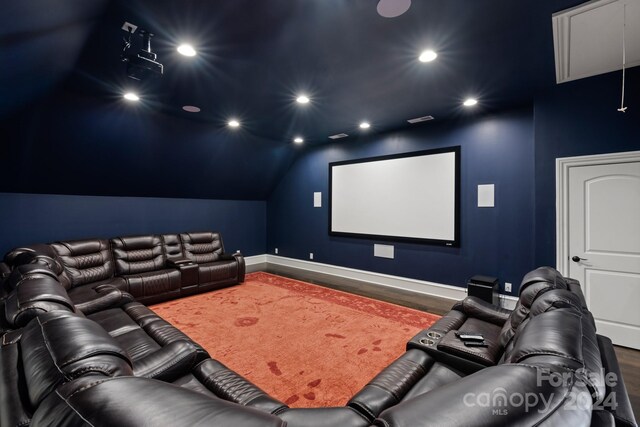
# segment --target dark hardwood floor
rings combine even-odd
[[[264,270],[271,273],[319,285],[384,301],[440,315],[447,313],[455,302],[447,299],[429,296],[408,291],[378,286],[359,281],[286,267],[268,264]],[[636,418],[640,412],[640,351],[623,347],[615,346],[615,350],[623,377]]]

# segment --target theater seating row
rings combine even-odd
[[[469,297],[454,306],[452,311],[410,340],[406,352],[376,376],[343,407],[321,408],[290,408],[211,357],[200,346],[121,289],[111,292],[108,300],[85,312],[78,309],[49,265],[53,264],[46,254],[21,258],[28,263],[14,262],[11,273],[2,285],[6,293],[3,303],[5,328],[0,345],[0,426],[141,426],[200,426],[379,427],[545,425],[578,426],[636,426],[610,339],[597,335],[594,321],[584,302],[579,285],[550,268],[540,268],[525,276],[516,309],[510,312]],[[455,331],[482,332],[488,348],[467,348],[455,339]],[[23,311],[15,306],[32,307]]]
[[[50,244],[37,244],[15,249],[6,255],[4,262],[0,264],[0,273],[8,274],[13,266],[30,262],[37,257],[44,261],[52,260],[49,266],[58,276],[74,304],[82,306],[97,298],[95,293],[102,294],[115,287],[130,294],[141,303],[150,304],[183,296],[217,289],[244,281],[245,269],[244,257],[239,253],[225,254],[222,239],[219,233],[207,232],[191,233],[118,237],[110,239],[90,239],[58,242]]]

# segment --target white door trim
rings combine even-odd
[[[567,275],[569,270],[568,236],[569,196],[568,188],[569,184],[569,170],[573,167],[618,163],[623,163],[636,162],[640,161],[640,151],[632,151],[627,152],[560,158],[556,158],[556,268],[562,275]]]

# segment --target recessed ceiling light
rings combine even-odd
[[[367,122],[364,122],[360,123],[359,127],[362,129],[368,129],[370,128],[370,124]]]
[[[192,45],[186,44],[180,44],[182,45],[178,46],[177,51],[181,54],[185,56],[192,57],[196,55],[196,52]]]
[[[299,95],[296,99],[297,102],[301,104],[306,104],[310,102],[310,99],[305,95]]]
[[[138,95],[132,92],[129,92],[124,94],[124,98],[129,101],[137,101],[140,99]]]
[[[419,57],[419,61],[424,62],[430,62],[436,59],[438,55],[435,51],[431,50],[426,50],[421,53]]]
[[[197,113],[201,111],[202,110],[198,107],[196,106],[186,105],[182,107],[183,110],[189,112],[193,113]]]
[[[464,101],[463,105],[469,107],[469,106],[473,106],[477,104],[479,102],[475,99],[473,98],[469,98]]]
[[[295,137],[293,141],[294,143],[299,144],[303,143],[304,141],[305,140],[301,137]]]
[[[233,128],[238,128],[240,125],[239,121],[233,119],[228,122],[228,125]]]

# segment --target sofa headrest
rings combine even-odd
[[[559,280],[555,274],[560,275],[556,270],[549,267],[541,267],[527,274],[523,280],[520,290],[520,294],[516,306],[503,326],[500,337],[500,343],[501,347],[506,348],[521,324],[529,318],[531,308],[535,301],[547,292],[558,289],[567,290],[565,279]]]
[[[160,236],[156,235],[143,235],[139,236],[121,237],[111,239],[111,243],[115,264],[115,271],[117,275],[134,274],[162,269],[165,263],[162,246],[162,242]]]
[[[542,313],[556,309],[563,308],[571,308],[577,310],[582,310],[582,305],[579,296],[568,290],[564,289],[553,289],[541,294],[533,303],[530,309],[529,317],[532,318]]]
[[[109,376],[132,375],[132,366],[127,353],[100,325],[86,318],[71,313],[59,312],[50,312],[37,317],[25,327],[20,340],[21,353],[29,397],[32,407],[37,407],[43,399],[61,384],[87,374],[94,373]]]
[[[109,243],[109,241],[101,239],[89,239],[82,240],[59,242],[51,244],[64,268],[64,280],[60,281],[68,281],[71,287],[108,279],[114,276],[114,265]]]
[[[20,328],[24,326],[37,316],[47,312],[60,310],[74,312],[75,307],[69,296],[63,286],[57,280],[47,275],[41,275],[33,274],[27,276],[20,281],[17,286],[7,297],[4,305],[5,317],[7,324],[14,328]]]
[[[546,266],[540,267],[526,274],[522,281],[520,289],[520,295],[522,295],[524,291],[529,285],[540,282],[545,282],[550,284],[554,288],[567,289],[567,285],[562,275],[555,269],[551,267]]]

